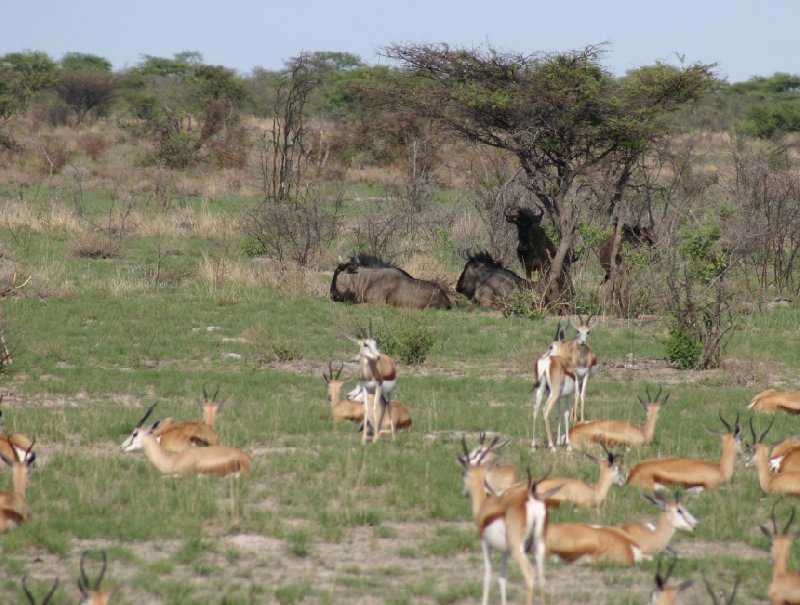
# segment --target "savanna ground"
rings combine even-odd
[[[454,459],[463,433],[473,443],[480,431],[495,431],[510,439],[501,459],[540,475],[546,471],[595,481],[596,465],[578,453],[530,451],[532,363],[550,341],[557,319],[527,320],[461,306],[450,311],[417,311],[332,304],[327,293],[336,250],[315,271],[241,256],[236,222],[251,201],[210,182],[175,194],[166,205],[146,195],[130,206],[111,184],[74,190],[67,179],[5,188],[0,197],[0,261],[5,283],[15,274],[33,279],[3,303],[3,318],[14,361],[0,376],[6,433],[20,432],[36,437],[37,464],[28,484],[33,520],[0,537],[0,603],[24,603],[21,577],[41,596],[58,576],[62,581],[51,604],[76,603],[79,557],[90,550],[89,575],[98,568],[98,550],[107,552],[109,563],[104,586],[117,589],[119,603],[301,603],[418,604],[478,603],[481,593],[482,561],[468,501],[461,496],[460,468]],[[665,325],[657,318],[599,319],[590,339],[603,367],[587,391],[589,416],[644,421],[636,396],[659,384],[671,395],[650,446],[623,454],[628,469],[641,459],[671,455],[717,458],[721,446],[704,428],[720,429],[718,414],[747,421],[746,403],[766,387],[797,388],[796,369],[800,355],[800,306],[794,305],[756,310],[737,325],[721,369],[702,372],[677,371],[664,361]],[[726,589],[741,575],[738,603],[763,603],[771,575],[768,545],[757,525],[768,522],[773,500],[761,494],[754,471],[738,460],[732,484],[685,500],[700,523],[694,535],[678,534],[672,543],[681,556],[673,577],[696,580],[684,602],[708,603],[701,574]],[[397,397],[408,405],[414,417],[413,432],[363,448],[353,426],[332,426],[321,373],[329,359],[351,363],[357,351],[344,335],[364,331],[369,318],[383,334],[405,325],[432,331],[435,343],[424,365],[400,367]],[[221,442],[247,450],[254,458],[254,471],[239,482],[208,478],[162,478],[142,454],[121,454],[119,445],[150,404],[157,403],[155,417],[197,421],[204,384],[229,400],[218,423]],[[547,567],[549,603],[643,604],[653,586],[654,563],[632,567],[571,567],[555,562]],[[632,488],[614,488],[600,511],[554,511],[551,521],[586,520],[602,524],[655,518],[657,511]],[[416,262],[455,282],[461,262],[446,249]],[[797,434],[797,420],[780,416],[769,439]],[[510,603],[523,599],[521,575],[511,565]],[[2,473],[0,487],[10,490],[10,473]],[[475,220],[462,208],[461,227]],[[359,191],[345,199],[352,209]]]

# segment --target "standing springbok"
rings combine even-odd
[[[13,492],[0,492],[0,533],[29,520],[31,515],[29,506],[26,497],[26,490],[28,475],[35,462],[36,456],[32,450],[33,444],[25,452],[21,459],[10,460],[4,456],[0,457],[7,465],[11,466],[13,475]]]
[[[662,575],[662,559],[660,555],[657,561],[655,579],[656,589],[651,592],[648,605],[677,605],[677,600],[678,594],[689,588],[693,585],[693,581],[689,580],[683,582],[679,585],[669,585],[668,583],[677,561],[677,556],[673,555],[672,561],[666,571],[666,574]]]
[[[651,496],[646,494],[644,498],[662,510],[655,525],[648,523],[628,523],[617,526],[633,541],[639,546],[644,555],[654,555],[667,548],[676,530],[680,529],[692,532],[698,523],[695,518],[680,501],[680,494],[676,492],[673,499],[667,500],[659,495]]]
[[[563,502],[570,502],[580,508],[598,508],[603,503],[612,485],[622,486],[626,483],[620,465],[620,459],[611,452],[606,449],[606,458],[598,458],[587,454],[587,456],[599,465],[599,475],[596,483],[592,486],[578,479],[558,477],[548,477],[540,482],[540,490],[546,491],[557,486],[561,487],[553,496],[546,501],[548,507],[558,506]]]
[[[392,358],[380,352],[376,342],[372,335],[372,323],[370,319],[367,337],[356,339],[348,336],[348,338],[359,345],[359,387],[348,394],[348,398],[355,401],[359,400],[359,396],[363,398],[365,422],[371,423],[373,427],[381,427],[384,414],[388,411],[390,420],[392,438],[396,435],[391,415],[391,397],[396,385],[397,369]],[[367,442],[368,430],[363,430],[362,435],[362,445]],[[366,395],[373,395],[371,401]],[[380,431],[374,431],[377,435]]]
[[[536,381],[534,385],[536,393],[533,405],[532,436],[531,447],[536,449],[536,421],[546,393],[547,398],[542,412],[549,449],[555,449],[549,423],[549,415],[554,405],[566,397],[573,394],[575,389],[576,374],[569,360],[558,353],[563,343],[564,332],[559,323],[556,333],[555,339],[544,354],[536,360],[535,369]],[[569,436],[568,421],[570,406],[568,406],[563,414],[565,426],[566,444],[569,448]],[[559,409],[558,418],[558,440],[560,443],[561,414]]]
[[[719,417],[728,431],[720,433],[715,433],[709,429],[705,429],[720,436],[722,441],[722,453],[719,463],[696,459],[680,458],[653,459],[639,463],[631,470],[628,476],[627,485],[641,487],[650,491],[672,486],[698,491],[704,489],[712,488],[725,483],[729,483],[732,478],[735,456],[739,446],[740,429],[738,412],[733,427],[719,413]]]
[[[772,389],[769,389],[755,396],[747,407],[756,411],[771,413],[781,410],[791,414],[800,414],[800,392],[779,392]]]
[[[646,388],[647,402],[639,394],[638,399],[645,411],[646,419],[644,426],[640,427],[627,422],[612,420],[594,420],[573,425],[570,431],[570,441],[573,447],[578,448],[590,443],[597,443],[609,447],[623,445],[629,447],[637,447],[649,444],[652,440],[656,423],[661,410],[666,404],[670,394],[659,400],[662,389],[660,385],[654,399],[648,387]]]
[[[760,529],[770,541],[773,560],[773,577],[767,592],[767,597],[772,605],[789,605],[800,604],[800,573],[786,571],[791,547],[795,536],[788,533],[790,527],[795,517],[796,508],[792,506],[789,518],[782,532],[778,531],[775,513],[777,502],[773,505],[771,514],[772,526],[772,532],[765,525],[760,525]]]
[[[27,585],[27,576],[23,576],[22,583],[23,590],[30,605],[37,605],[37,601],[29,589]],[[51,589],[44,598],[38,605],[48,605],[56,590],[58,586],[59,582],[59,578],[56,578]]]
[[[757,438],[752,417],[750,417],[750,426],[753,443],[748,445],[749,455],[745,466],[756,466],[760,488],[767,494],[783,494],[800,495],[800,471],[787,471],[776,474],[770,473],[769,456],[770,445],[762,442],[771,429],[774,422],[774,417],[766,429]]]
[[[506,605],[507,561],[510,554],[516,561],[526,584],[526,605],[532,605],[534,592],[534,569],[526,555],[527,550],[532,549],[534,553],[536,573],[542,592],[545,584],[544,568],[545,558],[545,533],[547,510],[544,501],[552,492],[539,493],[538,486],[541,480],[533,481],[529,478],[527,483],[518,483],[508,488],[499,496],[487,495],[485,488],[486,465],[472,463],[467,457],[456,456],[463,469],[466,493],[471,498],[473,517],[480,535],[484,566],[482,605],[488,605],[489,593],[492,573],[491,556],[493,549],[501,554],[501,565],[498,580],[502,605]]]
[[[99,574],[92,588],[85,571],[84,564],[87,552],[82,552],[80,560],[80,577],[78,580],[78,585],[81,595],[81,599],[78,605],[109,605],[111,598],[115,591],[100,591],[100,585],[106,572],[107,560],[105,551],[101,551],[102,563],[102,567]]]
[[[464,453],[464,458],[473,466],[483,465],[486,469],[484,485],[488,495],[501,495],[506,489],[520,481],[519,471],[512,465],[505,464],[503,465],[497,464],[496,450],[506,445],[508,441],[500,441],[500,436],[496,434],[490,443],[486,443],[486,432],[480,432],[479,445],[469,452],[466,442],[466,438],[462,433],[462,446]],[[464,495],[468,496],[468,486],[464,484]]]
[[[588,344],[588,336],[591,330],[589,325],[593,315],[589,315],[585,321],[579,314],[579,323],[570,322],[577,333],[575,338],[565,342],[553,353],[565,357],[570,361],[575,373],[577,384],[574,395],[574,403],[572,409],[572,421],[585,422],[585,395],[589,378],[596,373],[598,360]],[[578,419],[578,406],[580,402],[580,415]]]

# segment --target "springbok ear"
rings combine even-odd
[[[678,587],[678,592],[681,592],[688,589],[692,586],[693,586],[693,582],[692,580],[688,580],[681,583]]]
[[[161,422],[160,420],[156,421],[149,426],[147,432],[149,433],[153,433],[160,426]]]
[[[8,459],[5,455],[1,454],[0,453],[0,458],[6,465],[11,466],[13,465],[12,461]]]

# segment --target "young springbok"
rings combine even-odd
[[[773,577],[767,592],[767,597],[772,605],[789,605],[800,604],[800,574],[787,571],[787,567],[791,546],[796,536],[787,533],[794,520],[796,511],[793,505],[789,518],[781,533],[778,529],[775,514],[776,501],[773,505],[771,514],[772,526],[772,532],[765,526],[760,524],[760,529],[770,541],[773,560]]]
[[[719,463],[703,460],[684,458],[653,459],[639,463],[631,470],[628,476],[627,485],[640,487],[651,491],[668,487],[680,487],[697,491],[714,487],[730,482],[733,472],[735,455],[739,447],[740,426],[738,412],[733,427],[719,413],[719,417],[726,428],[727,432],[717,433],[707,430],[720,436],[722,441],[722,452]]]
[[[32,450],[33,444],[25,452],[21,459],[10,460],[4,456],[1,457],[3,462],[12,467],[13,479],[13,492],[0,492],[0,533],[29,520],[31,515],[29,506],[26,497],[26,490],[28,475],[35,462],[36,456]]]
[[[764,438],[771,429],[774,422],[774,417],[765,431],[757,438],[752,417],[750,417],[750,426],[753,442],[752,444],[748,444],[749,454],[746,464],[747,467],[755,465],[757,471],[760,488],[767,494],[783,494],[800,495],[800,471],[786,471],[775,474],[770,473],[769,458],[769,444],[763,443]]]
[[[570,441],[573,447],[581,447],[590,443],[598,443],[609,447],[623,445],[629,447],[637,447],[649,444],[652,440],[656,423],[661,409],[666,405],[669,395],[660,400],[662,388],[661,386],[653,399],[648,386],[646,390],[647,402],[639,394],[638,399],[644,409],[646,416],[644,427],[637,426],[627,422],[612,420],[596,420],[575,424],[570,431]]]
[[[153,433],[164,451],[171,453],[176,453],[190,448],[217,445],[218,438],[214,428],[205,422],[194,422],[174,423],[170,417],[158,423],[158,428]],[[123,452],[132,452],[142,449],[142,428],[157,404],[153,404],[147,410],[128,437],[124,440],[120,447]],[[215,405],[217,402],[210,402],[207,406]],[[216,412],[211,416],[215,418]]]
[[[172,453],[163,450],[155,434],[159,423],[157,422],[147,428],[139,429],[140,443],[150,461],[165,475],[204,474],[223,476],[231,474],[236,475],[244,475],[250,471],[252,464],[251,458],[248,454],[237,448],[220,446],[195,447]]]
[[[27,585],[27,576],[23,576],[22,583],[23,590],[30,605],[37,605],[37,601],[29,589]],[[46,594],[44,598],[38,605],[48,605],[55,592],[57,588],[60,580],[56,578],[50,591]]]
[[[675,493],[674,499],[668,500],[659,495],[652,496],[644,494],[644,498],[662,510],[655,525],[648,523],[628,523],[617,526],[641,548],[643,555],[654,555],[667,548],[676,530],[680,529],[692,532],[697,524],[695,517],[686,509],[680,501],[679,493]]]
[[[486,433],[481,431],[479,445],[469,452],[466,442],[466,438],[462,433],[462,446],[464,453],[464,458],[472,465],[476,466],[480,465],[485,467],[484,487],[489,495],[500,495],[509,487],[520,481],[520,475],[515,467],[507,464],[501,465],[497,463],[496,450],[507,444],[508,440],[500,442],[500,437],[496,434],[490,443],[486,443]],[[464,496],[468,495],[466,484],[464,490]]]
[[[546,491],[557,486],[561,487],[552,497],[547,499],[547,507],[558,506],[563,502],[570,502],[580,508],[598,508],[606,498],[612,484],[619,486],[626,484],[620,465],[620,459],[611,452],[606,449],[606,458],[598,458],[587,454],[587,456],[599,465],[599,475],[596,483],[592,486],[578,479],[555,477],[547,477],[540,482],[540,490]]]
[[[87,552],[82,553],[80,561],[80,577],[78,580],[78,585],[81,595],[81,599],[78,605],[109,605],[111,598],[115,591],[100,591],[100,585],[106,571],[107,564],[107,560],[105,551],[101,551],[102,563],[102,567],[98,576],[91,588],[89,580],[85,571],[84,564]]]
[[[651,592],[648,605],[677,605],[678,594],[689,588],[693,585],[693,581],[689,580],[683,582],[679,585],[669,585],[668,583],[677,561],[677,556],[673,555],[672,561],[666,571],[662,576],[662,557],[659,555],[656,565],[656,570],[655,579],[656,589]]]
[[[769,389],[755,396],[747,407],[753,410],[768,413],[773,413],[776,411],[781,410],[791,414],[800,414],[800,392],[781,392]]]
[[[531,448],[536,449],[536,424],[539,412],[546,395],[548,395],[542,411],[548,444],[551,449],[555,450],[549,423],[549,415],[554,405],[575,392],[576,373],[570,361],[557,353],[563,343],[564,332],[559,323],[555,338],[545,353],[537,360],[534,368],[536,379],[534,386],[536,393],[533,405],[532,436]],[[565,427],[566,444],[569,446],[568,416],[572,405],[568,405],[563,415]],[[560,443],[561,420],[562,414],[558,412],[558,440]]]
[[[491,555],[494,549],[501,554],[501,566],[498,580],[502,605],[506,605],[507,561],[510,554],[516,561],[526,583],[526,605],[532,605],[534,592],[534,569],[526,555],[527,550],[532,549],[534,553],[536,573],[542,592],[545,584],[544,568],[545,558],[545,532],[547,511],[544,501],[552,492],[539,493],[538,486],[541,480],[533,481],[529,478],[527,483],[518,483],[508,488],[500,496],[486,495],[485,482],[487,467],[479,462],[475,464],[465,456],[455,456],[462,467],[466,495],[471,498],[473,517],[480,535],[484,566],[482,605],[488,605],[489,592],[492,574]]]

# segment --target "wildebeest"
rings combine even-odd
[[[446,292],[435,283],[414,278],[404,270],[384,262],[377,257],[365,255],[358,255],[338,265],[334,273],[330,289],[330,296],[333,301],[374,304],[385,304],[398,307],[451,309],[452,302]]]
[[[525,282],[515,273],[503,267],[502,263],[494,260],[487,250],[473,254],[466,252],[462,255],[467,262],[457,282],[456,291],[463,294],[470,300],[484,307],[499,306],[505,303],[516,289],[521,287]]]
[[[631,227],[630,225],[624,224],[622,229],[620,242],[615,260],[615,264],[618,268],[623,261],[621,252],[624,244],[628,244],[636,248],[647,247],[652,247],[655,243],[656,238],[655,233],[651,228],[638,225]],[[611,262],[611,258],[613,243],[613,234],[601,243],[597,252],[601,265],[605,272],[604,283],[610,279],[612,266]]]
[[[507,222],[516,225],[518,232],[517,254],[526,274],[527,281],[531,280],[532,270],[538,270],[540,277],[544,275],[549,268],[556,253],[556,248],[540,225],[544,212],[540,208],[538,214],[529,208],[517,207],[504,214]]]

